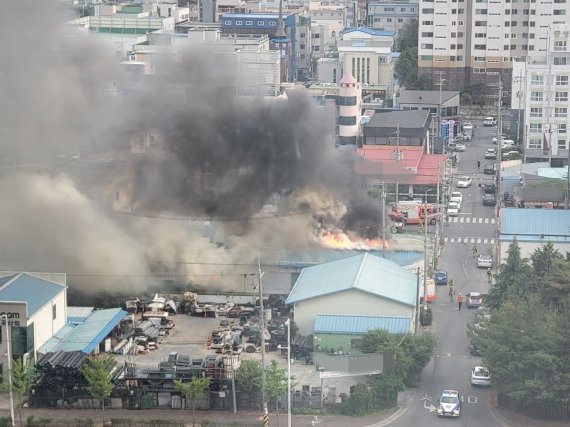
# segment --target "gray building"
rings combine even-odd
[[[363,127],[364,145],[385,145],[414,146],[423,147],[429,140],[429,132],[431,120],[431,116],[430,111],[418,110],[416,111],[397,111],[385,113],[375,113],[367,125]]]
[[[418,19],[418,12],[419,8],[418,1],[390,1],[388,2],[376,1],[367,5],[367,26],[379,30],[392,30],[396,32],[396,36],[400,36],[406,24],[411,21]]]

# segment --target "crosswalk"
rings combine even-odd
[[[456,223],[461,223],[482,224],[493,224],[497,223],[495,218],[491,218],[473,217],[457,216],[459,217],[448,217],[449,221],[449,222]]]
[[[477,244],[487,244],[494,245],[495,243],[495,239],[493,238],[471,237],[445,237],[443,242],[450,243],[463,243],[468,244],[466,243]]]

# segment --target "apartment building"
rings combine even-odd
[[[513,63],[513,85],[512,106],[521,112],[520,116],[524,117],[522,129],[524,145],[524,157],[526,162],[536,162],[549,161],[554,168],[566,165],[568,161],[570,138],[568,134],[570,127],[569,111],[570,107],[569,99],[570,87],[570,53],[569,48],[570,26],[551,26],[547,39],[547,49],[544,55],[538,57],[530,56],[527,61]]]
[[[498,86],[499,78],[502,83],[502,93],[503,103],[509,103],[511,88],[511,74],[513,61],[530,56],[540,58],[546,55],[549,28],[555,25],[564,24],[568,14],[569,8],[565,0],[476,0],[472,1],[458,0],[420,0],[419,7],[418,60],[419,73],[426,76],[434,83],[443,79],[445,89],[456,90],[470,87],[477,91],[484,93],[488,104],[496,101],[499,91]]]
[[[418,18],[418,11],[419,5],[418,0],[407,0],[399,1],[376,1],[367,5],[367,26],[371,28],[383,31],[388,30],[395,31],[397,37],[401,35],[407,23]]]
[[[311,23],[311,37],[312,53],[314,58],[323,57],[337,51],[337,43],[340,38],[342,31],[347,25],[347,6],[333,6],[311,3],[308,12]]]

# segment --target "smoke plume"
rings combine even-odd
[[[284,248],[302,249],[311,243],[311,233],[319,226],[341,227],[368,237],[377,235],[379,210],[363,193],[354,173],[352,152],[336,150],[330,132],[332,119],[306,95],[293,90],[278,98],[244,98],[235,96],[233,63],[212,52],[186,46],[176,53],[176,60],[155,60],[156,73],[141,80],[134,89],[118,62],[114,46],[95,34],[89,35],[68,26],[53,2],[22,1],[5,3],[0,18],[0,55],[0,94],[4,102],[0,104],[0,185],[5,207],[0,213],[0,230],[5,238],[0,253],[4,269],[59,271],[68,273],[87,290],[131,286],[160,271],[194,282],[234,283],[236,275],[252,272],[248,265],[259,254],[276,254]],[[210,221],[211,227],[220,230],[223,246],[188,227],[185,221],[148,218],[144,216],[191,218]],[[158,147],[152,155],[131,156],[130,148],[141,136],[152,137]],[[120,198],[127,192],[132,195],[127,215],[109,214],[115,192]],[[267,204],[274,205],[277,211],[267,214]],[[115,168],[102,168],[110,160]],[[117,182],[128,182],[117,191]]]

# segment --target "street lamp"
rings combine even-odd
[[[277,347],[280,349],[286,349],[287,351],[287,404],[287,423],[288,427],[292,427],[292,419],[291,384],[291,343],[290,324],[291,320],[287,319],[285,323],[287,327],[287,348],[280,345]]]
[[[8,378],[9,390],[10,412],[11,418],[11,425],[15,427],[15,420],[14,405],[12,385],[12,373],[11,371],[12,367],[11,362],[12,362],[11,339],[11,328],[8,323],[8,318],[6,313],[2,313],[4,314],[0,314],[0,318],[3,319],[3,322],[6,327],[6,336],[7,350],[6,354],[7,358]]]
[[[425,193],[424,204],[424,264],[424,281],[423,279],[424,290],[423,294],[424,299],[423,303],[424,307],[427,307],[427,264],[428,260],[427,251],[427,242],[428,234],[427,230],[428,226],[428,222],[430,217],[427,213],[427,194],[434,189],[429,188]]]

